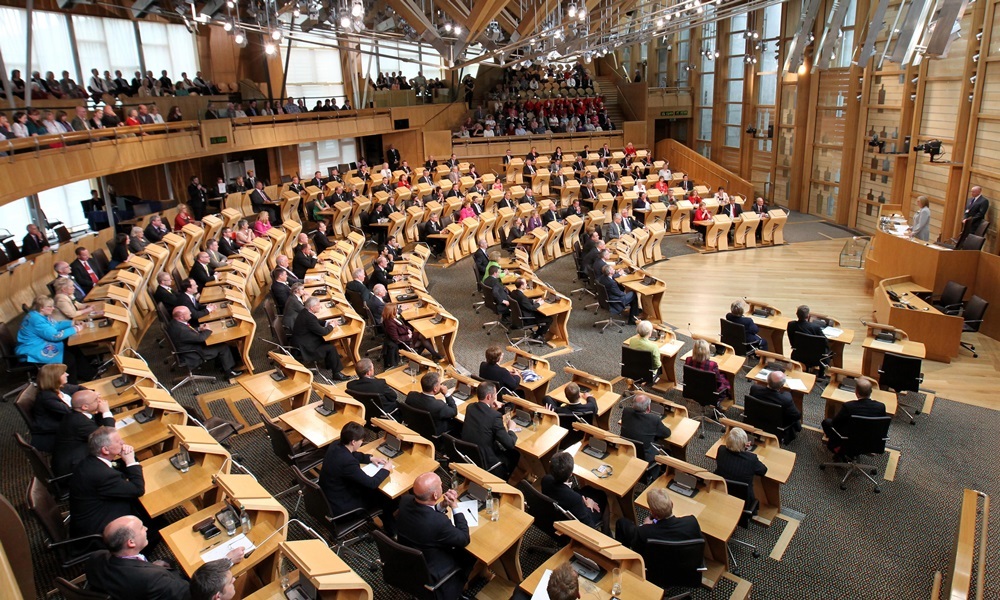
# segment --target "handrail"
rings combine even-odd
[[[972,582],[973,563],[978,552],[978,560],[975,565],[976,574],[975,595],[976,600],[982,600],[985,580],[987,544],[990,505],[989,495],[979,491],[966,488],[964,491],[955,548],[952,560],[952,567],[947,596],[950,600],[964,600],[971,597],[970,593]],[[977,545],[975,538],[980,498],[982,502],[982,522],[980,526],[980,537]],[[940,578],[940,571],[935,576],[935,584]],[[931,597],[938,600],[938,596]]]

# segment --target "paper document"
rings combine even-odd
[[[125,417],[120,420],[116,421],[115,425],[116,429],[120,429],[125,427],[135,422],[135,419],[131,417]]]
[[[766,381],[768,376],[773,370],[767,369],[761,369],[755,377],[755,380]]]
[[[370,477],[374,477],[378,472],[382,468],[377,465],[373,463],[368,463],[361,468],[363,472]]]
[[[552,573],[552,570],[546,569],[543,573],[537,585],[531,598],[531,600],[549,600],[549,596],[547,592],[547,588],[550,577]]]
[[[457,506],[448,516],[454,525],[454,512],[461,513],[464,517],[467,525],[471,528],[479,525],[478,500],[467,500],[463,501],[459,501]]]
[[[786,383],[787,387],[795,391],[802,391],[804,392],[808,390],[805,385],[801,380],[792,378],[787,378]]]
[[[456,405],[456,407],[460,406],[466,402],[466,400],[458,399],[460,398],[454,398],[453,396],[453,400]]]
[[[249,552],[257,547],[248,539],[246,535],[241,533],[233,538],[209,549],[209,550],[201,554],[201,559],[205,562],[225,558],[228,553],[236,548],[243,547],[244,553]]]
[[[834,338],[838,337],[843,334],[843,330],[841,329],[830,326],[828,326],[821,331],[826,337],[830,338]]]

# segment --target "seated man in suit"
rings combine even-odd
[[[491,265],[488,269],[487,277],[483,280],[482,284],[492,290],[493,297],[500,315],[505,316],[509,314],[510,310],[510,296],[508,291],[499,278],[501,268],[497,265]]]
[[[74,289],[73,299],[80,303],[84,300],[86,293],[76,280],[72,274],[72,270],[70,264],[64,261],[56,261],[53,266],[56,276],[56,281],[63,279],[69,280],[73,283]],[[54,294],[54,282],[49,284],[49,288]]]
[[[621,213],[615,213],[612,218],[612,222],[607,225],[605,239],[610,240],[619,238],[624,232]]]
[[[291,294],[291,289],[288,280],[288,275],[287,271],[276,269],[272,272],[272,283],[270,289],[271,295],[279,312],[284,313],[288,301]]]
[[[77,257],[70,265],[72,276],[84,291],[85,293],[89,293],[94,286],[105,274],[103,270],[91,256],[90,251],[86,248],[82,247],[78,247],[75,252]]]
[[[762,350],[768,350],[768,342],[759,336],[759,328],[752,318],[745,316],[745,306],[742,300],[737,300],[731,304],[731,310],[725,317],[727,321],[740,324],[744,327],[746,344],[755,346]]]
[[[673,502],[666,488],[657,488],[650,491],[647,497],[650,514],[638,528],[632,520],[623,518],[617,520],[615,537],[619,542],[637,552],[642,554],[648,541],[684,541],[701,539],[702,535],[700,527],[696,517],[692,515],[677,517],[673,515]]]
[[[515,283],[515,289],[510,295],[510,299],[517,303],[521,309],[522,317],[539,326],[533,337],[539,340],[543,340],[552,323],[552,318],[539,312],[540,302],[529,298],[525,295],[524,290],[526,286],[526,279],[520,276]]]
[[[303,283],[299,282],[288,286],[290,293],[285,303],[282,318],[282,324],[289,333],[293,330],[297,317],[304,307],[304,302],[308,299],[311,294],[305,287]]]
[[[233,235],[231,227],[224,227],[221,232],[218,241],[218,252],[224,256],[228,257],[238,253],[238,250],[233,241],[232,235]]]
[[[144,231],[144,237],[151,243],[157,243],[161,241],[166,234],[170,232],[169,226],[164,223],[160,215],[154,215]]]
[[[147,528],[139,518],[130,515],[116,518],[103,529],[103,541],[107,550],[100,550],[91,555],[86,565],[87,589],[105,593],[114,598],[126,598],[133,597],[169,600],[185,600],[190,597],[189,583],[183,574],[162,560],[150,561],[141,553],[148,546]],[[238,547],[226,555],[232,563],[239,563],[244,557],[244,548]]]
[[[601,259],[606,246],[605,242],[597,236],[596,230],[591,236],[592,245],[589,241],[585,247],[583,256],[581,260],[581,266],[588,275],[596,279],[600,273],[595,272],[593,267],[596,262]]]
[[[327,235],[327,225],[325,221],[321,221],[317,223],[317,228],[313,236],[313,241],[315,245],[317,253],[321,253],[330,247],[336,244],[330,240]]]
[[[235,584],[236,580],[232,573],[233,561],[227,558],[204,562],[192,575],[190,585],[190,600],[234,600],[236,596]]]
[[[291,268],[290,261],[288,257],[280,253],[275,260],[276,265],[275,270],[282,270],[288,273],[288,283],[290,284],[298,281],[302,281],[302,278],[298,277]]]
[[[220,241],[215,239],[211,239],[206,242],[206,251],[209,257],[209,266],[214,276],[214,270],[227,265],[229,261],[226,254],[223,254],[220,250]]]
[[[492,345],[485,352],[485,361],[480,364],[479,373],[479,377],[486,380],[496,382],[502,387],[507,389],[509,393],[516,393],[521,381],[521,377],[516,370],[503,368],[500,363],[503,359],[503,349],[498,345]]]
[[[124,444],[118,431],[112,425],[96,428],[88,439],[88,454],[75,468],[69,482],[70,510],[73,517],[70,522],[70,537],[77,537],[93,534],[101,534],[109,523],[120,517],[136,514],[148,526],[149,520],[148,515],[139,501],[145,490],[142,466],[137,462],[133,447]],[[121,470],[115,467],[114,462],[119,456],[123,464]]]
[[[567,403],[563,404],[558,402],[546,396],[546,405],[556,412],[559,415],[577,415],[587,421],[592,423],[597,414],[598,408],[596,399],[591,393],[583,394],[580,389],[578,384],[574,382],[569,382],[564,389],[564,395]]]
[[[298,244],[295,248],[293,253],[292,270],[295,276],[301,280],[305,279],[307,271],[316,267],[318,260],[315,252],[309,243],[307,235],[303,233],[298,235]]]
[[[362,453],[360,449],[364,442],[364,426],[354,422],[348,422],[341,431],[339,442],[330,445],[324,457],[322,469],[318,483],[329,505],[331,516],[336,517],[358,509],[382,508],[383,512],[380,517],[388,535],[394,535],[393,518],[396,503],[379,490],[379,485],[390,476],[393,467],[392,463],[381,456]],[[373,463],[380,468],[375,475],[370,476],[362,470],[362,464]]]
[[[349,391],[378,394],[381,408],[388,414],[392,414],[398,407],[398,399],[396,391],[383,380],[374,376],[374,362],[368,358],[362,358],[356,365],[357,379],[348,382],[346,386]]]
[[[516,447],[516,432],[520,429],[512,422],[510,413],[501,414],[502,403],[498,400],[497,387],[491,382],[487,381],[479,384],[476,391],[478,401],[470,404],[467,408],[462,429],[462,440],[476,444],[480,448],[487,468],[499,463],[499,467],[491,472],[506,481],[511,475],[519,462],[520,454]]]
[[[77,464],[88,455],[87,441],[91,433],[102,426],[113,427],[115,423],[107,401],[102,399],[97,392],[89,389],[81,389],[73,394],[70,407],[72,411],[59,422],[52,451],[52,466],[55,476],[62,476],[72,473]]]
[[[175,293],[172,289],[173,283],[173,279],[169,273],[161,271],[157,276],[157,281],[158,285],[154,291],[153,296],[155,302],[162,303],[169,312],[177,305],[177,297]]]
[[[796,333],[801,333],[820,337],[824,339],[826,343],[826,350],[829,351],[829,342],[826,338],[823,332],[824,324],[820,322],[810,320],[810,308],[806,305],[800,305],[796,311],[797,320],[788,322],[787,331],[789,340],[794,349],[796,344]],[[796,353],[793,349],[792,358],[797,361]]]
[[[432,238],[431,235],[441,233],[443,229],[440,222],[438,215],[434,214],[431,218],[425,225],[423,230],[423,234],[420,241],[428,244],[436,255],[442,255],[445,251],[445,240],[440,238]]]
[[[430,370],[422,376],[420,380],[421,391],[411,391],[405,398],[406,405],[429,412],[434,423],[436,435],[440,435],[451,432],[457,436],[460,432],[460,424],[455,423],[454,419],[458,413],[456,404],[448,389],[442,385],[439,374]],[[436,397],[440,394],[444,401]]]
[[[190,278],[194,279],[197,284],[197,289],[199,293],[203,291],[206,284],[215,280],[214,273],[214,269],[210,264],[210,257],[208,252],[203,251],[198,254],[195,262],[192,266],[189,274]]]
[[[198,298],[198,284],[194,279],[189,278],[182,281],[182,288],[176,295],[176,307],[187,307],[190,315],[189,322],[193,325],[198,325],[200,320],[216,310],[217,306],[214,304],[201,304]]]
[[[307,361],[322,361],[327,369],[331,370],[331,379],[338,381],[346,381],[350,378],[342,372],[342,361],[334,345],[327,342],[324,338],[340,325],[321,323],[316,315],[323,307],[319,298],[311,296],[304,301],[304,308],[297,317],[292,332],[292,338],[302,353],[303,358]]]
[[[202,325],[197,329],[190,324],[191,316],[190,309],[185,306],[176,306],[171,313],[173,318],[167,328],[167,333],[180,356],[180,360],[185,364],[196,366],[211,360],[219,360],[222,371],[228,379],[232,379],[243,374],[235,369],[235,362],[230,345],[222,344],[209,346],[205,343],[212,331],[206,325]]]
[[[376,326],[382,326],[382,315],[388,296],[387,287],[381,284],[377,284],[372,288],[372,292],[365,303],[371,313]]]
[[[541,485],[542,493],[558,503],[560,507],[574,515],[577,519],[591,527],[606,530],[604,520],[607,501],[604,493],[588,486],[582,488],[578,490],[573,487],[576,482],[573,476],[574,462],[573,456],[563,451],[553,455],[550,465],[550,472],[542,478]]]
[[[579,576],[577,572],[569,562],[567,562],[552,571],[546,589],[549,600],[575,600],[581,598],[579,586]],[[529,598],[525,594],[523,598]],[[520,598],[518,595],[514,598]]]
[[[553,201],[547,204],[547,209],[541,215],[542,222],[543,226],[547,226],[549,223],[559,221],[559,216],[555,210]]]
[[[268,213],[269,219],[272,225],[276,227],[281,225],[280,211],[278,207],[280,203],[269,198],[264,190],[264,185],[262,181],[257,180],[249,196],[254,213],[259,214],[263,211]]]
[[[488,241],[484,238],[479,240],[477,249],[473,254],[474,263],[477,275],[479,275],[479,279],[482,280],[486,272],[487,267],[490,261],[487,251],[488,245]]]
[[[845,403],[837,414],[832,419],[828,418],[822,421],[822,428],[828,440],[827,444],[830,450],[834,452],[835,458],[839,460],[844,440],[838,434],[846,433],[852,416],[878,417],[887,415],[884,403],[870,399],[873,387],[872,381],[864,377],[854,379],[856,400]]]
[[[783,408],[784,417],[782,426],[791,426],[781,443],[787,443],[795,439],[796,432],[801,431],[801,413],[794,403],[791,393],[782,389],[786,381],[785,373],[775,369],[767,375],[766,386],[755,383],[750,386],[749,395],[759,399],[777,404]]]
[[[388,266],[388,261],[385,256],[379,255],[376,259],[371,274],[367,277],[366,285],[369,289],[373,289],[375,285],[382,285],[387,288],[393,281],[393,277],[389,275],[387,270]]]
[[[602,269],[602,272],[598,280],[598,284],[603,285],[607,293],[608,302],[620,304],[623,308],[627,306],[629,310],[629,314],[627,323],[634,326],[637,322],[637,317],[640,311],[638,297],[636,293],[632,291],[624,291],[619,283],[613,279],[612,275],[614,271],[614,267],[609,264],[605,264]]]
[[[48,241],[40,231],[37,225],[32,223],[27,226],[27,234],[23,237],[21,251],[23,256],[30,256],[49,249]]]
[[[346,289],[358,293],[363,301],[367,301],[368,297],[371,293],[371,291],[365,284],[365,274],[364,269],[360,268],[354,270],[352,274],[353,278],[346,286]]]
[[[642,443],[641,457],[649,463],[653,463],[657,452],[653,446],[654,442],[664,440],[671,435],[670,429],[664,424],[659,416],[651,413],[651,399],[643,394],[637,394],[632,401],[632,406],[624,409],[621,418],[621,436]]]
[[[458,505],[458,495],[456,490],[443,491],[440,477],[431,471],[417,477],[412,488],[412,495],[406,495],[401,498],[396,524],[398,539],[400,543],[420,551],[423,555],[433,584],[456,568],[461,570],[440,587],[435,598],[446,599],[458,599],[477,560],[463,549],[472,541],[464,514],[456,510]],[[452,508],[454,525],[442,510],[446,507]]]

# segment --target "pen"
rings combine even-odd
[[[478,522],[478,520],[476,517],[469,509],[465,509],[465,510],[474,521]]]

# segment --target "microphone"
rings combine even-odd
[[[254,552],[258,548],[266,544],[269,540],[282,531],[286,529],[293,523],[297,523],[314,537],[322,541],[326,544],[326,540],[312,528],[300,520],[292,518],[266,537],[254,548],[244,553],[244,559],[249,558]]]
[[[569,360],[565,360],[565,364],[569,367],[573,369],[577,369]]]

